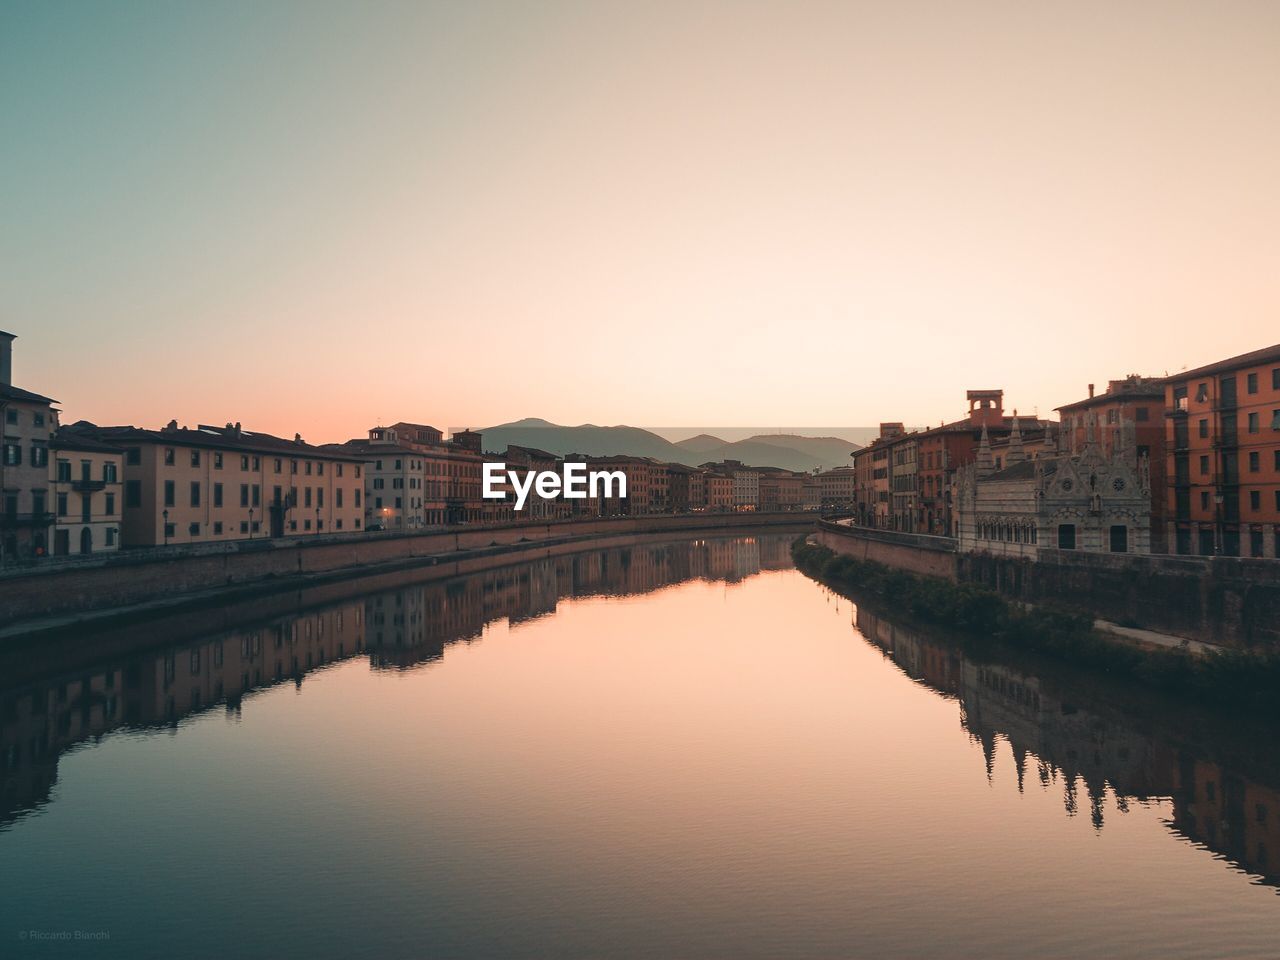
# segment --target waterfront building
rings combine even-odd
[[[1165,383],[1163,379],[1131,375],[1123,379],[1110,381],[1105,392],[1096,395],[1093,383],[1087,386],[1087,398],[1056,408],[1070,449],[1083,449],[1091,415],[1096,425],[1098,442],[1105,454],[1111,454],[1123,424],[1131,423],[1139,457],[1146,457],[1150,467],[1152,499],[1151,533],[1153,552],[1167,552],[1166,531],[1166,428],[1164,418]]]
[[[323,449],[364,462],[364,529],[369,530],[413,531],[427,527],[425,457],[415,449],[400,442],[397,428],[379,426],[369,429],[367,439],[354,439],[342,444],[323,445]]]
[[[758,473],[759,509],[765,511],[798,511],[803,507],[805,476],[777,468],[761,468]]]
[[[124,483],[121,534],[122,546],[152,546],[363,531],[364,514],[364,465],[362,459],[305,443],[298,434],[293,440],[243,430],[239,423],[217,426],[179,427],[175,420],[158,430],[127,426],[99,426],[83,421],[73,426],[75,433],[122,449]]]
[[[486,457],[482,448],[482,434],[468,429],[457,431],[446,442],[441,431],[429,425],[406,422],[392,424],[399,442],[422,455],[424,463],[424,518],[427,526],[447,524],[497,522],[510,516],[511,506],[503,501],[483,499],[482,492],[484,461],[499,457]]]
[[[1090,427],[1082,450],[1070,453],[1063,440],[1057,453],[1033,459],[1023,447],[1016,417],[1001,466],[997,467],[987,431],[984,425],[975,462],[956,471],[956,496],[959,550],[1036,559],[1053,550],[1124,553],[1150,553],[1150,482],[1148,460],[1138,457],[1132,426],[1122,427],[1109,454],[1103,450]]]
[[[845,512],[856,510],[858,479],[856,465],[825,470],[818,474],[820,489],[820,507],[824,510]]]
[[[669,508],[670,512],[675,514],[688,513],[691,509],[691,482],[694,475],[699,473],[697,469],[681,464],[667,463]],[[705,496],[705,483],[703,489]]]
[[[537,493],[536,487],[531,487],[523,509],[516,513],[513,508],[514,497],[501,504],[507,508],[511,519],[528,521],[533,520],[545,521],[567,519],[572,515],[574,502],[558,495],[550,498],[544,498]],[[523,473],[531,471],[535,473],[547,471],[563,474],[564,461],[553,454],[536,448],[508,445],[504,461],[508,469]]]
[[[0,564],[27,561],[46,555],[49,549],[49,534],[54,520],[50,497],[49,469],[49,445],[56,423],[55,400],[14,386],[12,382],[12,345],[17,336],[0,331],[0,429],[4,430],[0,459]]]
[[[76,425],[57,429],[52,442],[48,477],[52,493],[51,501],[55,516],[52,549],[53,555],[88,554],[115,551],[120,548],[123,501],[123,453],[119,447],[101,441],[77,431]]]
[[[1175,553],[1280,558],[1280,348],[1279,344],[1167,377],[1164,382],[1166,426],[1166,481],[1165,498],[1167,541]]]
[[[805,474],[803,478],[803,482],[801,498],[801,510],[819,512],[823,504],[823,493],[824,485],[817,474]]]
[[[888,453],[890,498],[890,528],[907,532],[916,532],[917,528],[919,441],[913,432],[890,440]]]
[[[734,510],[741,512],[750,512],[761,509],[761,472],[744,466],[740,461],[724,461],[723,467],[733,477]]]
[[[705,472],[706,498],[706,511],[715,513],[730,512],[734,510],[734,482],[732,476],[712,470]]]

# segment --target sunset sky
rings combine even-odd
[[[1008,406],[1030,413],[1082,398],[1087,382],[1194,366],[1280,340],[1280,3],[881,3],[220,2],[0,2],[0,328],[16,333],[15,383],[59,398],[67,418],[109,423],[228,422],[322,442],[355,436],[380,419],[480,426],[532,415],[568,423],[729,424],[933,423],[963,415],[966,387],[1004,387]]]

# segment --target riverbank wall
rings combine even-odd
[[[1035,605],[1068,606],[1124,626],[1156,631],[1229,648],[1280,651],[1280,563],[1265,559],[1093,553],[1042,549],[1039,560],[956,552],[955,540],[846,526],[820,521],[816,540],[835,552],[924,576],[989,587],[1007,598]]]
[[[5,571],[0,577],[0,629],[47,617],[86,613],[250,585],[303,583],[322,575],[355,576],[410,566],[446,563],[469,554],[473,557],[523,551],[532,546],[583,543],[636,535],[701,533],[716,535],[808,525],[813,519],[793,512],[609,518],[596,520],[514,524],[408,534],[346,535],[254,540],[121,552],[77,562]]]

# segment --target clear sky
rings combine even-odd
[[[228,422],[323,441],[355,436],[378,419],[480,425],[532,415],[570,423],[931,423],[963,414],[965,388],[1004,386],[1008,405],[1029,413],[1083,397],[1086,382],[1197,365],[1280,340],[1280,3],[646,2],[12,2],[0,0],[0,328],[19,334],[14,382],[59,398],[67,416],[105,423]]]

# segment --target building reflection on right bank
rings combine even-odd
[[[1003,738],[1011,747],[1019,792],[1031,776],[1046,790],[1060,784],[1066,814],[1072,817],[1087,809],[1096,830],[1105,827],[1108,787],[1116,813],[1125,813],[1131,801],[1171,800],[1174,817],[1165,823],[1172,832],[1206,849],[1264,883],[1280,888],[1280,787],[1275,763],[1223,760],[1204,755],[1206,748],[1182,739],[1176,730],[1159,722],[1144,723],[1108,701],[1053,678],[1043,679],[1004,664],[975,662],[955,646],[890,621],[861,605],[856,605],[855,626],[864,637],[882,649],[909,676],[958,701],[962,726],[982,747],[988,778],[992,778],[998,740]],[[1249,753],[1253,745],[1240,743],[1240,753]]]

